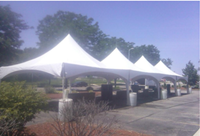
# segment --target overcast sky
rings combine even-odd
[[[152,2],[150,1],[145,2],[143,1],[132,1],[124,2],[120,1],[110,2],[104,1],[94,2],[86,1],[79,2],[59,1],[61,2],[49,1],[43,2],[39,1],[35,2],[31,1],[27,2],[22,1],[18,2],[6,1],[1,1],[0,4],[3,5],[7,5],[9,4],[12,10],[22,15],[23,17],[22,19],[30,26],[34,26],[34,29],[26,30],[21,33],[21,39],[25,41],[21,48],[30,47],[37,47],[35,43],[39,41],[36,32],[39,21],[43,19],[47,15],[53,15],[59,10],[74,12],[75,13],[85,15],[94,19],[94,22],[99,22],[100,29],[106,34],[113,37],[122,38],[127,42],[134,42],[136,47],[144,44],[148,45],[152,44],[157,47],[160,52],[161,58],[171,58],[173,62],[172,70],[179,74],[182,74],[182,70],[190,60],[194,64],[196,68],[198,67],[199,53],[199,5],[200,5],[198,1],[191,2],[189,1],[178,2],[170,1],[165,2],[159,1]]]

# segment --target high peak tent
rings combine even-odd
[[[121,76],[127,80],[129,76],[134,74],[135,75],[143,74],[143,69],[139,68],[136,66],[131,62],[116,48],[106,57],[106,58],[101,61],[106,67],[106,68],[113,69],[113,72],[120,74]]]
[[[142,68],[146,71],[144,72],[151,73],[163,74],[163,72],[155,68],[152,64],[148,62],[144,56],[142,56],[134,63],[137,67]]]
[[[69,34],[59,43],[59,44],[46,53],[36,58],[26,62],[10,66],[1,67],[0,70],[0,80],[5,77],[10,75],[19,74],[17,73],[32,72],[39,71],[48,73],[57,77],[62,77],[62,70],[64,70],[65,76],[67,78],[77,76],[88,73],[96,73],[101,72],[102,76],[105,71],[106,73],[106,69],[104,69],[104,65],[100,62],[91,56],[80,47]],[[108,76],[108,73],[104,74]]]
[[[131,74],[133,76],[140,75],[144,74],[142,69],[141,69],[136,66],[131,62],[116,48],[106,57],[106,58],[101,61],[106,67],[107,68],[112,69],[113,73],[117,73],[122,76],[125,82],[126,82],[127,96],[128,100],[127,98],[127,103],[128,105],[130,101],[129,98],[129,87]]]
[[[67,35],[59,44],[46,53],[36,58],[26,62],[10,66],[0,67],[0,80],[5,77],[19,73],[32,72],[39,71],[48,73],[57,77],[62,77],[69,78],[73,79],[78,76],[91,74],[92,75],[100,75],[108,80],[110,80],[120,76],[126,81],[127,91],[128,95],[128,91],[129,79],[137,76],[143,75],[154,76],[158,79],[158,76],[163,76],[163,72],[160,71],[155,68],[143,57],[142,57],[134,64],[130,62],[127,58],[122,55],[118,49],[116,49],[107,57],[101,62],[100,62],[91,56],[80,47],[74,40],[70,35]]]
[[[143,68],[148,74],[139,76],[138,77],[134,77],[132,80],[134,81],[139,79],[141,78],[145,78],[149,80],[149,79],[154,81],[156,83],[158,90],[158,98],[160,98],[160,85],[159,81],[164,77],[167,76],[166,73],[163,72],[154,67],[153,65],[148,62],[144,56],[141,56],[139,60],[135,62],[135,65],[139,67],[139,68]]]
[[[160,60],[154,67],[163,72],[174,77],[174,78],[186,80],[187,82],[187,77],[184,77],[176,73],[171,70]]]
[[[154,67],[151,63],[148,62],[144,56],[141,56],[140,59],[137,60],[134,64],[138,67],[142,69],[147,73],[149,74],[145,74],[149,77],[147,78],[154,78],[159,81],[161,79],[163,78],[161,77],[164,77],[166,73],[163,72]],[[135,77],[134,80],[138,80],[136,79],[141,77]]]

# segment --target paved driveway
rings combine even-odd
[[[148,134],[155,136],[193,136],[200,126],[199,123],[199,91],[192,91],[192,94],[183,95],[179,97],[172,97],[168,99],[148,102],[141,104],[136,107],[132,107],[128,106],[121,108],[115,109],[109,112],[108,111],[108,116],[117,115],[118,123],[115,124],[118,128],[135,131],[139,133]],[[27,126],[48,121],[53,119],[46,114],[48,113],[41,112],[35,120],[27,123]],[[56,99],[54,105],[57,110],[58,102]],[[54,111],[49,113],[55,113]]]
[[[144,103],[136,107],[123,107],[125,108],[116,109],[109,113],[109,115],[116,114],[117,114],[118,122],[116,126],[121,128],[123,129],[136,131],[136,132],[148,134],[156,136],[193,136],[200,126],[199,123],[199,91],[193,91],[192,94],[183,95],[179,97],[172,97],[168,99],[164,100],[152,101],[153,102]]]

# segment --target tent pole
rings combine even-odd
[[[115,78],[114,82],[115,80],[115,89],[116,87],[116,82],[117,78]]]
[[[62,83],[63,97],[63,102],[66,98],[66,94],[65,83],[65,65],[63,63],[63,70]]]
[[[69,78],[68,82],[69,86],[69,93],[71,93],[71,80]]]
[[[130,80],[130,69],[128,72],[128,79],[126,84],[127,94],[127,105],[130,105],[130,99],[129,94]]]
[[[185,78],[187,82],[187,92],[189,95],[189,87],[188,76]]]
[[[63,75],[62,80],[62,84],[63,96],[63,100],[65,100],[65,90],[64,83],[65,79]]]
[[[174,89],[176,95],[177,93],[177,85],[175,80],[174,85]]]
[[[127,80],[126,84],[127,96],[127,105],[131,105],[130,104],[129,91],[129,81]]]
[[[177,94],[177,75],[176,77],[174,89],[175,89],[175,94]]]
[[[32,90],[33,88],[33,74],[32,72],[31,78]]]
[[[160,88],[160,84],[158,80],[157,82],[158,92],[158,99],[160,99],[161,92]]]
[[[111,80],[107,78],[106,81],[107,79],[107,84],[110,84],[111,82]]]

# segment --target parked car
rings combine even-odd
[[[85,87],[89,85],[85,82],[81,81],[77,81],[73,83],[72,82],[72,87]]]

